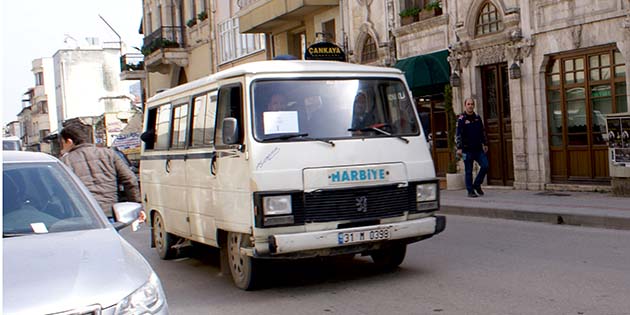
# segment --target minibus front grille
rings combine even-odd
[[[399,216],[403,215],[405,211],[411,210],[416,206],[411,197],[415,196],[411,192],[408,186],[400,187],[397,185],[382,186],[318,191],[304,194],[302,213],[296,213],[296,218],[303,219],[303,223],[320,222],[325,222],[345,220],[362,220],[374,218],[383,218]]]

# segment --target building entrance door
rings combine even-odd
[[[488,65],[481,68],[483,94],[483,111],[484,123],[488,139],[488,144],[489,148],[488,152],[489,168],[487,176],[488,184],[509,186],[513,185],[514,177],[511,121],[507,64],[503,63],[500,64]]]
[[[452,153],[449,152],[447,142],[448,122],[444,106],[444,100],[441,96],[439,99],[421,99],[417,103],[417,107],[421,120],[424,129],[431,147],[430,147],[436,173],[437,177],[444,177],[447,171],[449,160],[452,159]]]

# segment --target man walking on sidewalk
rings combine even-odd
[[[471,97],[464,100],[464,107],[465,111],[458,116],[456,127],[456,136],[457,156],[464,160],[465,170],[465,180],[468,196],[473,198],[484,194],[481,188],[481,185],[485,177],[489,165],[486,153],[488,149],[486,136],[482,120],[478,114],[474,112],[475,102]],[[479,164],[480,169],[473,183],[472,176],[473,166],[474,160]]]

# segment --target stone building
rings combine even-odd
[[[348,2],[351,9],[350,41],[355,62],[365,63],[370,51],[376,51],[371,63],[391,66],[391,57],[398,61],[393,65],[404,70],[420,111],[430,114],[434,156],[438,174],[443,172],[449,153],[444,140],[447,127],[440,90],[448,83],[453,84],[454,109],[461,111],[464,97],[473,97],[477,102],[477,111],[483,116],[490,142],[489,158],[491,166],[488,176],[488,184],[528,189],[599,189],[610,184],[607,148],[604,135],[606,114],[628,112],[627,84],[629,73],[625,65],[630,55],[630,11],[628,2],[621,0],[592,1],[502,0],[484,0],[440,1],[438,6],[431,5],[436,1],[410,0],[357,0]],[[405,18],[415,12],[410,22]],[[446,68],[450,78],[443,76]]]
[[[171,87],[241,62],[273,58],[287,53],[302,59],[306,48],[317,41],[320,34],[343,49],[349,62],[396,67],[404,71],[421,115],[427,118],[437,174],[441,177],[452,154],[446,146],[448,126],[444,105],[444,87],[452,85],[454,109],[460,113],[464,98],[473,97],[477,102],[477,112],[483,117],[490,142],[488,184],[526,189],[605,189],[611,185],[604,121],[607,114],[628,112],[628,81],[630,74],[626,64],[630,56],[630,4],[625,0],[314,0],[243,0],[226,2],[197,0],[179,1],[144,0],[145,46],[156,33],[167,34],[169,25],[176,26],[172,40],[180,41],[177,48],[164,48],[145,56],[145,63],[152,63],[146,86],[152,96],[159,89]],[[244,37],[253,42],[264,33],[264,45],[242,58]],[[195,21],[183,28],[198,12],[197,8],[208,10],[208,25]],[[230,39],[241,38],[241,46]]]

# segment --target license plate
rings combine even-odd
[[[389,228],[380,228],[382,229],[377,229],[362,231],[346,232],[342,232],[338,233],[338,244],[349,244],[356,243],[373,241],[391,239],[391,233]]]

